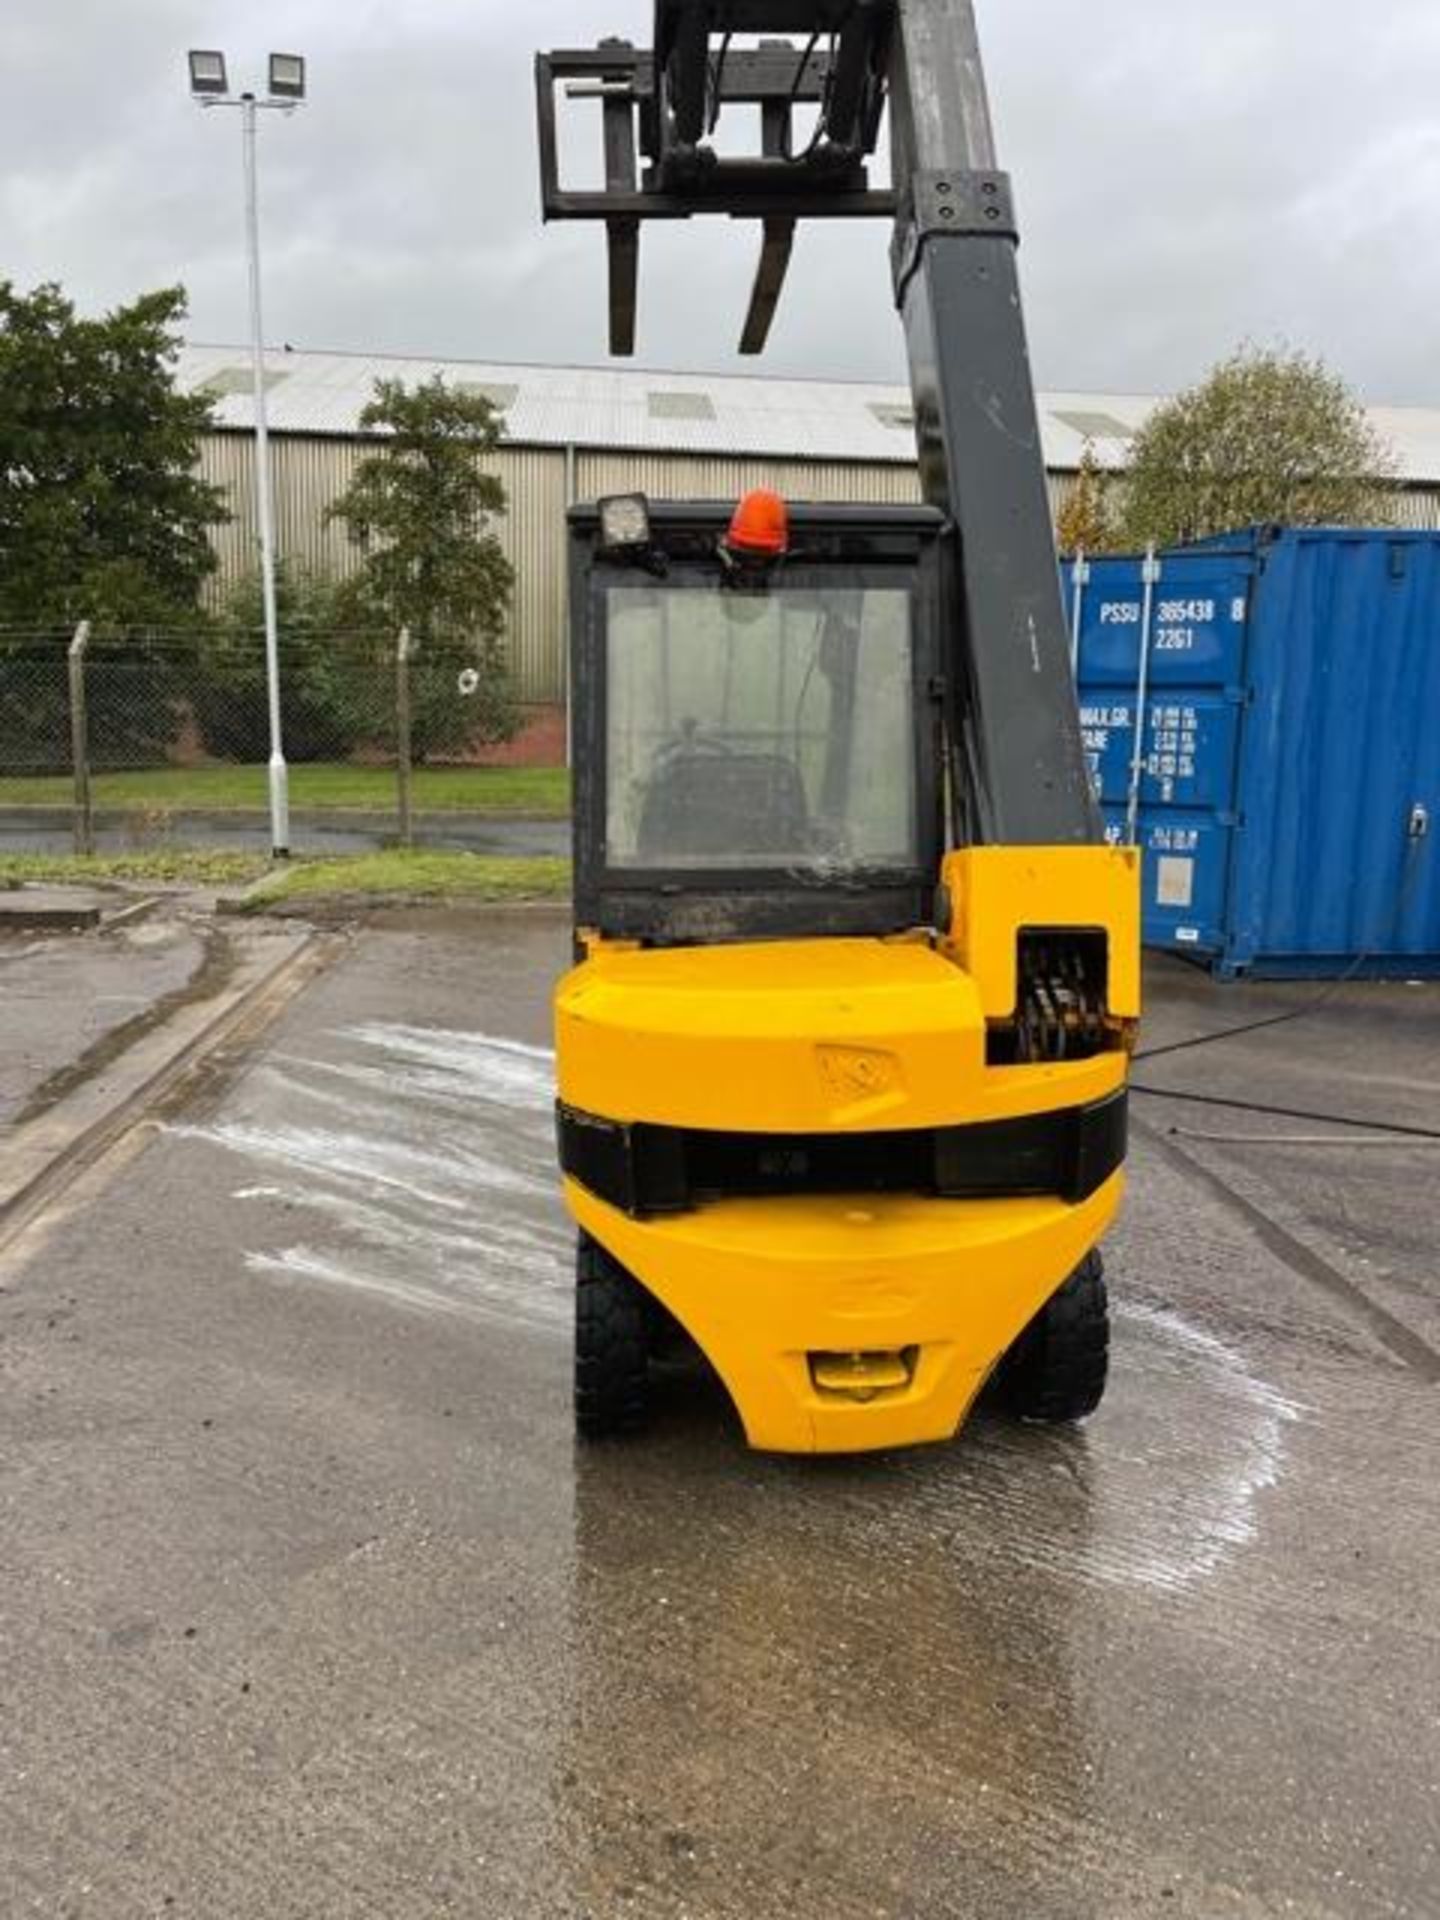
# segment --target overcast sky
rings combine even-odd
[[[191,44],[228,50],[233,78],[259,77],[271,46],[308,55],[312,101],[291,119],[267,115],[261,131],[268,338],[304,346],[511,360],[605,360],[603,241],[591,227],[539,226],[529,61],[536,46],[588,45],[609,32],[649,40],[649,0],[4,0],[0,8],[0,273],[23,285],[54,278],[87,310],[178,279],[191,291],[191,338],[230,342],[246,336],[238,114],[200,111],[188,101],[183,54]],[[1022,269],[1037,377],[1044,386],[1149,392],[1187,382],[1243,337],[1316,349],[1372,400],[1440,404],[1440,0],[979,0],[1003,164],[1016,176],[1024,234]],[[772,371],[881,379],[904,377],[881,226],[868,223],[803,231],[767,362]],[[754,251],[749,230],[699,220],[645,235],[639,365],[731,369]]]

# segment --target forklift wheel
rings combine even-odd
[[[576,1255],[575,1412],[578,1433],[589,1438],[634,1432],[645,1424],[649,1411],[648,1360],[649,1341],[647,1299],[644,1289],[593,1240],[581,1234]]]
[[[999,1386],[1004,1403],[1024,1420],[1056,1424],[1076,1421],[1094,1412],[1102,1400],[1107,1376],[1109,1330],[1106,1282],[1101,1254],[1092,1250],[1037,1315],[1002,1362]]]

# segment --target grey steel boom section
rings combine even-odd
[[[595,50],[542,55],[537,62],[543,209],[547,219],[604,219],[610,239],[611,351],[633,352],[640,225],[645,221],[714,213],[760,220],[764,237],[741,350],[762,350],[790,260],[794,223],[801,218],[894,215],[894,290],[907,338],[923,493],[950,523],[944,678],[957,837],[966,842],[1041,845],[1095,842],[1101,831],[1080,735],[1015,258],[1018,238],[1008,178],[997,170],[986,87],[971,0],[656,0],[653,53],[611,40]],[[556,84],[604,103],[605,190],[571,193],[559,181]],[[738,103],[761,106],[762,149],[751,156],[722,155],[708,142],[725,108]],[[890,111],[893,188],[872,186],[869,175],[887,106]],[[737,35],[804,35],[803,42],[732,46]],[[814,110],[803,139],[796,133],[797,110]]]
[[[1008,178],[995,170],[994,139],[971,0],[901,0],[891,62],[892,148],[901,201],[892,253],[897,299],[906,332],[924,494],[957,528],[960,646],[954,650],[953,725],[969,808],[966,838],[983,843],[1060,844],[1098,840],[1101,830],[1080,733],[1016,261],[1018,237]]]

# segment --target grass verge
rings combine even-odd
[[[263,811],[269,802],[265,767],[217,765],[101,773],[92,780],[93,803],[97,809],[156,813]],[[413,774],[413,802],[417,811],[567,816],[570,804],[569,774],[564,768],[420,767]],[[304,762],[290,768],[290,804],[295,810],[391,812],[396,808],[396,777],[392,768]],[[0,777],[0,808],[70,807],[74,787],[68,775]]]
[[[247,884],[264,873],[269,863],[265,855],[194,851],[160,851],[107,856],[81,857],[73,855],[0,854],[0,889],[27,884],[59,885],[156,884],[186,884],[198,887],[229,887]]]
[[[566,898],[571,884],[570,862],[557,858],[495,858],[460,852],[396,851],[326,859],[299,859],[277,869],[245,897],[243,911],[262,912],[281,903],[316,903],[328,898],[353,898],[476,901],[527,901]]]

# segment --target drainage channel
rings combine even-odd
[[[197,998],[195,982],[173,998],[164,1021],[149,1016],[124,1057],[124,1091],[98,1101],[93,1083],[76,1079],[59,1088],[39,1107],[32,1101],[33,1119],[14,1133],[0,1157],[0,1256],[82,1178],[160,1111],[183,1101],[187,1087],[223,1046],[237,1051],[255,1042],[288,1002],[327,966],[339,946],[334,936],[314,931],[288,946],[278,959],[255,970],[235,965],[234,956],[213,951],[201,969],[208,992]]]
[[[237,942],[222,928],[210,922],[200,931],[200,961],[190,977],[140,1011],[102,1034],[76,1057],[49,1075],[31,1091],[13,1122],[17,1133],[55,1108],[129,1053],[145,1037],[171,1025],[185,1009],[217,1001],[236,975],[239,964]]]

